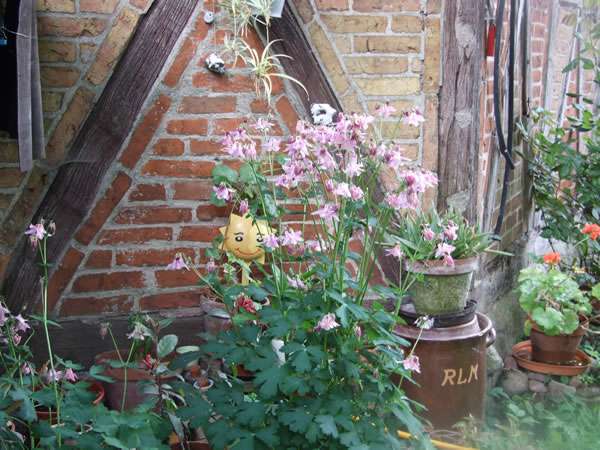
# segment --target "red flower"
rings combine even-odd
[[[543,256],[543,260],[545,264],[551,265],[555,265],[559,264],[561,260],[561,255],[557,252],[549,252]]]
[[[587,234],[590,238],[591,239],[595,241],[596,240],[600,237],[600,225],[596,224],[586,223],[582,229],[582,233]]]
[[[249,297],[242,295],[236,300],[236,305],[239,310],[243,309],[248,312],[252,314],[256,314],[256,310],[253,302]]]

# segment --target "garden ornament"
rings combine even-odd
[[[311,113],[314,125],[328,125],[332,123],[334,116],[337,111],[327,103],[320,104],[311,104]]]
[[[229,224],[219,229],[224,238],[221,249],[230,252],[238,258],[248,262],[256,261],[257,263],[264,264],[265,260],[265,252],[262,243],[265,237],[273,232],[265,220],[254,220],[248,215],[243,217],[233,213],[229,216]],[[248,284],[248,276],[246,272],[242,270],[242,284]]]
[[[205,62],[207,67],[210,71],[221,75],[225,73],[225,62],[219,56],[213,53],[208,56]]]

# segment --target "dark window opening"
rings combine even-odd
[[[0,110],[0,137],[6,137],[17,138],[17,64],[16,39],[17,35],[20,0],[0,0]]]

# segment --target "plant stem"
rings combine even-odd
[[[135,343],[132,343],[129,352],[126,363],[125,362],[124,369],[124,382],[122,399],[121,406],[121,412],[125,411],[124,410],[127,392],[128,376],[128,367],[133,351]]]

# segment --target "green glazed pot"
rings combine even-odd
[[[442,260],[415,261],[405,261],[405,271],[417,274],[417,279],[410,288],[410,295],[417,313],[425,315],[435,315],[462,311],[466,307],[473,274],[477,268],[478,262],[476,255],[475,257],[455,260],[455,266],[445,266]]]

